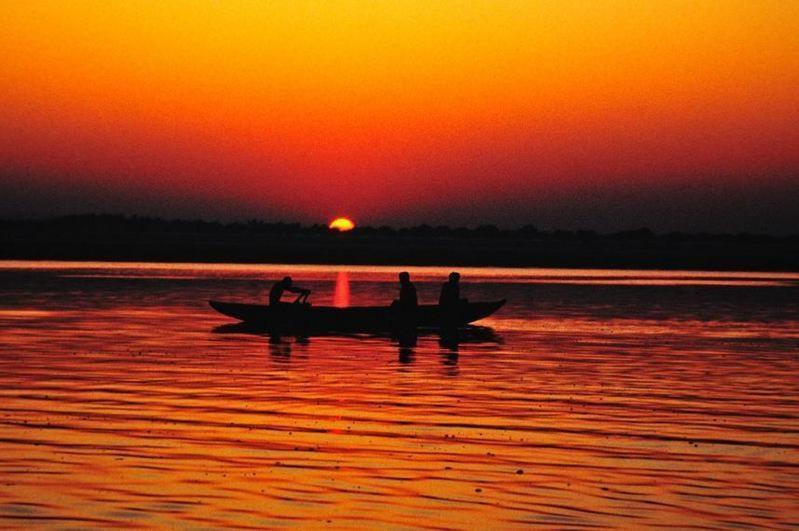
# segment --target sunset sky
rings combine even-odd
[[[96,212],[234,219],[249,217],[325,223],[338,215],[348,215],[361,225],[437,223],[521,225],[612,230],[648,225],[654,229],[799,232],[799,1],[782,0],[396,1],[68,1],[6,0],[0,6],[0,216],[42,216],[67,213]]]

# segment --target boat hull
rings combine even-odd
[[[210,300],[209,304],[218,312],[258,328],[269,330],[346,331],[363,331],[388,330],[411,327],[451,328],[463,326],[487,317],[495,312],[505,303],[505,299],[497,301],[481,302],[466,302],[454,311],[443,313],[438,305],[421,305],[413,312],[401,311],[397,306],[373,307],[355,307],[339,308],[322,306],[318,307],[305,304],[281,304],[275,307],[264,305],[229,302]]]

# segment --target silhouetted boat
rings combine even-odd
[[[409,315],[394,306],[374,307],[348,307],[344,308],[308,305],[304,304],[282,304],[276,307],[264,305],[226,302],[212,300],[208,303],[218,312],[259,328],[320,330],[363,331],[388,330],[410,326],[438,328],[443,324],[439,305],[420,305],[416,311]],[[456,313],[446,316],[446,327],[462,327],[492,314],[505,304],[505,299],[496,301],[463,303]]]

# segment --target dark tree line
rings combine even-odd
[[[0,220],[0,231],[39,234],[81,233],[97,235],[134,233],[142,235],[149,233],[187,233],[199,235],[245,235],[249,234],[270,235],[282,237],[302,235],[320,237],[360,238],[367,237],[437,239],[478,239],[562,241],[576,242],[615,241],[635,241],[688,242],[711,241],[734,243],[799,242],[799,234],[781,237],[762,233],[696,233],[672,232],[657,234],[648,228],[641,228],[610,233],[599,233],[593,230],[541,230],[531,224],[512,229],[500,228],[494,225],[482,225],[472,228],[465,227],[433,226],[426,224],[409,227],[396,228],[384,225],[379,227],[360,226],[345,234],[332,231],[322,224],[304,225],[294,222],[272,222],[253,219],[245,221],[227,222],[199,220],[170,220],[154,217],[129,216],[113,214],[83,214],[31,220]]]

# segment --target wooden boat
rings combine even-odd
[[[438,305],[420,305],[415,312],[403,311],[396,306],[372,307],[349,307],[343,308],[285,303],[275,307],[264,305],[209,300],[210,306],[220,313],[259,328],[279,330],[344,331],[364,331],[387,330],[415,327],[451,328],[463,326],[484,318],[492,314],[505,304],[504,300],[484,302],[464,302],[455,310],[444,315]]]

